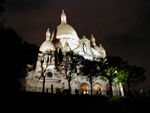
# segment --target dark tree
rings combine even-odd
[[[71,91],[71,82],[72,78],[74,75],[74,74],[78,72],[78,68],[76,67],[79,67],[81,63],[81,60],[82,62],[84,58],[83,57],[72,52],[67,52],[65,56],[64,55],[65,59],[65,71],[66,79],[68,80],[69,94]]]
[[[106,57],[104,60],[103,58],[99,64],[100,70],[101,68],[100,73],[100,75],[103,77],[107,78],[109,82],[110,87],[109,90],[109,94],[112,95],[112,84],[115,78],[116,78],[118,83],[122,83],[123,84],[124,82],[124,85],[126,81],[128,76],[128,72],[125,68],[127,64],[128,63],[124,61],[119,57],[114,57],[110,56]]]
[[[47,51],[44,53],[43,54],[41,57],[41,70],[42,68],[41,73],[41,77],[43,77],[42,91],[44,94],[45,92],[45,81],[46,75],[46,71],[49,65],[50,59],[49,60],[50,53],[51,52]],[[45,67],[44,65],[45,63]]]
[[[144,81],[146,78],[144,74],[145,74],[145,71],[142,67],[132,66],[129,65],[127,68],[129,72],[129,76],[127,80],[128,90],[132,89],[130,88],[132,87],[140,83],[140,82],[144,82]]]
[[[23,41],[17,33],[11,28],[5,28],[4,21],[4,20],[2,17],[2,13],[4,13],[4,8],[3,6],[4,0],[0,0],[0,41],[0,63],[2,64],[1,69],[1,77],[3,81],[0,83],[4,84],[2,86],[3,91],[10,92],[8,93],[13,92],[19,91],[21,87],[21,83],[19,82],[21,77],[25,77],[26,73],[26,65],[29,64],[34,64],[37,57],[38,49],[38,48],[36,45],[27,43],[28,42]]]
[[[85,59],[86,60],[83,60],[82,64],[81,62],[82,67],[80,69],[80,74],[81,74],[88,77],[89,79],[89,80],[91,87],[91,96],[93,93],[93,78],[97,76],[99,76],[99,71],[98,62],[97,61],[93,61]]]
[[[3,86],[5,90],[12,90],[14,91],[19,89],[17,89],[19,85],[15,85],[18,84],[19,84],[19,80],[21,77],[25,77],[26,73],[26,65],[30,63],[30,64],[34,64],[36,60],[37,56],[38,50],[37,46],[32,44],[28,44],[28,43],[23,41],[20,37],[13,29],[10,28],[0,29],[0,39],[1,37],[0,48],[1,53],[0,56],[0,61],[2,65],[2,78],[8,82],[6,84],[5,82]]]
[[[123,82],[127,84],[124,85],[127,85],[128,91],[130,91],[131,87],[137,85],[141,82],[143,82],[146,78],[144,74],[145,74],[145,70],[141,67],[129,65],[127,61],[124,61],[121,57],[117,56],[109,56],[108,55],[107,60],[109,63],[109,65],[113,66],[117,66],[120,70],[123,70],[128,72],[128,76],[126,81]]]
[[[110,86],[111,84],[111,80],[112,82],[113,78],[117,77],[118,81],[119,81],[125,86],[127,86],[129,93],[131,88],[131,87],[138,84],[139,83],[144,81],[146,77],[145,78],[144,72],[145,74],[145,70],[141,67],[133,66],[129,65],[127,61],[124,61],[121,57],[117,56],[108,56],[105,61],[103,65],[101,63],[100,66],[103,74],[101,75],[104,76],[109,79]],[[111,91],[111,86],[110,88],[110,93]],[[113,76],[108,76],[108,75],[112,75]],[[114,72],[116,71],[117,73]]]
[[[0,17],[4,11],[4,7],[3,6],[4,0],[0,0]]]

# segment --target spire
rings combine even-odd
[[[65,13],[63,9],[61,15],[61,23],[67,23],[67,18]]]
[[[93,34],[91,34],[91,42],[92,46],[96,46],[96,45],[95,36],[94,38]]]
[[[99,47],[102,47],[102,44],[100,44]]]
[[[50,40],[50,35],[51,35],[48,27],[47,29],[46,36],[46,40]]]
[[[99,47],[103,49],[105,48],[101,45],[103,44],[100,44]]]

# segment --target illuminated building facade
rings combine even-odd
[[[42,92],[43,85],[43,81],[42,72],[44,77],[45,75],[45,92],[54,93],[58,91],[62,92],[68,89],[68,80],[66,79],[64,67],[65,65],[63,61],[65,59],[62,59],[61,66],[58,70],[55,63],[58,63],[57,58],[62,52],[62,56],[65,56],[65,53],[71,51],[82,56],[86,59],[92,60],[96,60],[98,58],[105,58],[106,54],[105,50],[102,45],[98,46],[96,45],[96,41],[93,35],[91,35],[91,39],[90,40],[88,39],[84,36],[80,39],[77,33],[73,27],[67,23],[67,19],[66,14],[62,10],[61,17],[61,24],[57,26],[55,30],[51,34],[48,27],[46,34],[46,39],[41,45],[39,49],[38,57],[36,65],[36,69],[28,72],[28,74],[26,78],[26,91],[38,92]],[[74,94],[77,90],[79,94],[86,94],[84,93],[90,94],[91,88],[89,80],[87,76],[80,75],[74,74],[71,80],[71,93]],[[93,80],[93,87],[92,85],[93,90],[93,94],[99,94],[106,95],[107,90],[109,90],[109,86],[108,81],[106,81],[102,80],[100,76],[99,77],[95,77]],[[120,95],[120,91],[122,90],[122,86],[114,82],[112,87],[113,91],[113,95]]]

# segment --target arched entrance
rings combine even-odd
[[[107,91],[110,90],[110,85],[108,84],[106,84],[106,89]]]
[[[98,83],[96,83],[95,85],[94,83],[93,90],[94,95],[102,93],[101,92],[101,85]]]
[[[89,94],[89,85],[86,83],[82,83],[80,87],[81,94]]]

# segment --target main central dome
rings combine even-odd
[[[56,38],[57,39],[70,39],[78,41],[79,39],[77,33],[73,27],[67,23],[67,19],[65,18],[67,18],[65,12],[64,14],[64,10],[62,10],[61,19],[61,24],[57,26],[57,28],[53,31],[52,36],[52,40]]]
[[[74,39],[78,40],[78,36],[74,28],[70,25],[66,23],[62,23],[57,27],[57,31],[56,38],[59,39],[63,39],[61,38],[66,39]]]
[[[52,41],[56,42],[53,40],[59,40],[59,41],[63,48],[65,47],[66,43],[68,43],[70,49],[73,50],[77,48],[79,44],[79,38],[76,31],[75,30],[72,26],[67,23],[67,18],[65,12],[64,14],[64,10],[62,10],[61,19],[61,24],[57,26],[55,30],[53,32],[51,37],[51,41]]]

